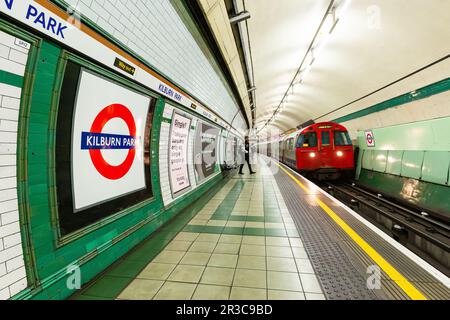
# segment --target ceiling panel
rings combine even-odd
[[[353,0],[332,33],[326,45],[316,59],[309,74],[291,97],[285,111],[278,116],[274,124],[284,130],[294,127],[307,120],[318,117],[380,88],[445,56],[450,53],[450,32],[448,14],[450,10],[450,0]],[[246,6],[253,16],[248,20],[255,68],[255,80],[257,88],[257,123],[266,114],[273,112],[273,108],[279,104],[303,58],[331,1],[307,0],[246,0]],[[349,113],[366,106],[351,106],[347,107]]]

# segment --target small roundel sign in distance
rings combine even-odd
[[[368,147],[375,147],[375,140],[374,135],[372,131],[365,131],[365,136],[366,142]]]

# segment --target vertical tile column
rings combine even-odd
[[[22,40],[0,31],[0,300],[8,299],[26,288],[27,284],[21,239],[18,205],[17,182],[17,155],[18,127],[20,104],[23,82],[30,44]]]

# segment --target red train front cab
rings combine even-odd
[[[299,171],[313,171],[318,175],[324,175],[328,178],[337,177],[346,172],[352,172],[354,168],[354,151],[352,142],[346,128],[340,124],[328,122],[314,124],[301,131],[297,146],[297,166]]]

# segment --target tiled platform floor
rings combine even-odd
[[[169,299],[182,300],[193,299],[208,300],[217,299],[222,300],[293,299],[297,300],[312,299],[325,299],[299,235],[270,170],[261,161],[257,175],[235,176],[211,199],[145,268],[118,296],[117,299]]]

